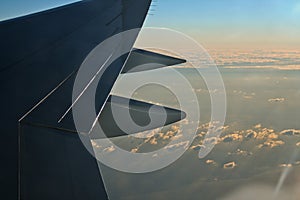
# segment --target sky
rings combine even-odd
[[[208,0],[153,0],[152,6],[144,26],[171,28],[189,35],[193,37],[204,46],[211,47],[236,47],[240,48],[244,47],[271,48],[296,48],[300,46],[300,0]],[[1,0],[0,7],[0,19],[6,19],[41,10],[69,3],[75,1],[69,0]]]
[[[153,26],[169,27],[187,33],[205,46],[235,46],[240,47],[243,45],[251,47],[295,47],[300,46],[300,0],[208,0],[187,0],[183,1],[175,0],[159,0],[153,3],[158,6],[153,7],[154,11],[152,11],[153,15],[148,18],[146,25]]]

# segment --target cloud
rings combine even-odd
[[[228,155],[238,155],[247,156],[254,155],[252,154],[254,153],[250,152],[244,150],[238,149],[234,152],[228,152]]]
[[[267,100],[269,101],[267,102],[274,103],[280,103],[285,101],[285,98],[272,98]]]
[[[224,169],[232,169],[236,167],[237,165],[234,161],[230,161],[232,162],[225,163],[223,166]]]
[[[238,133],[234,133],[227,135],[220,139],[224,142],[228,142],[237,141],[242,141],[243,139],[243,135],[242,135]]]
[[[209,165],[217,165],[217,163],[213,160],[208,159],[208,161],[207,159],[205,163]]]
[[[115,151],[115,147],[114,146],[110,146],[110,147],[105,148],[103,151],[107,153],[109,153]]]
[[[256,138],[261,140],[269,138],[269,137],[273,132],[274,134],[274,130],[273,129],[265,128],[261,128],[257,130],[257,134]]]
[[[183,142],[182,142],[175,144],[165,146],[164,149],[171,150],[169,151],[175,150],[179,148],[185,148],[186,149],[189,145],[189,141],[185,141]]]
[[[192,150],[199,151],[200,149],[213,144],[216,145],[221,145],[221,143],[230,144],[234,142],[255,142],[257,148],[261,149],[262,148],[271,148],[279,147],[285,145],[287,141],[283,136],[300,136],[300,130],[292,129],[288,129],[280,131],[275,131],[274,129],[265,127],[261,124],[255,124],[252,128],[244,130],[234,130],[234,132],[231,132],[234,127],[233,125],[229,126],[224,126],[218,129],[224,131],[223,136],[219,138],[210,133],[207,131],[213,125],[209,124],[203,124],[198,127],[198,133],[196,138],[193,143],[193,145],[189,148]],[[236,151],[230,152],[229,151],[228,155],[234,155],[251,156],[255,154],[250,151],[238,149]],[[300,147],[300,141],[298,142],[295,141],[295,145]]]
[[[258,129],[262,127],[262,125],[260,124],[258,124],[253,127],[257,129]]]
[[[244,95],[243,98],[246,99],[253,99],[253,96],[248,95]]]
[[[191,149],[196,151],[200,151],[201,148],[205,148],[205,146],[203,145],[199,145],[201,144],[197,145],[191,146]]]
[[[137,153],[138,152],[138,148],[133,148],[132,150],[131,148],[131,153]]]
[[[256,138],[258,134],[257,133],[256,131],[252,130],[248,130],[247,129],[245,138],[248,139]]]
[[[259,145],[258,147],[260,148],[267,147],[273,148],[279,146],[281,146],[285,144],[285,142],[281,140],[272,140],[268,139],[268,140],[264,142],[265,143]]]
[[[293,165],[289,163],[288,164],[284,163],[285,164],[280,164],[279,167],[284,167],[284,168],[288,167],[292,167]]]
[[[300,136],[300,130],[290,129],[286,129],[288,130],[284,130],[280,132],[280,135],[291,136],[295,135]]]
[[[171,151],[180,148],[188,148],[194,152],[198,153],[200,150],[212,145],[222,145],[227,144],[231,145],[234,141],[235,144],[245,142],[254,142],[256,148],[262,149],[263,148],[273,148],[283,146],[287,141],[284,136],[300,136],[300,130],[294,129],[288,129],[280,131],[275,131],[274,129],[265,127],[260,123],[255,125],[248,129],[236,130],[234,124],[229,126],[229,125],[220,126],[217,122],[211,122],[209,123],[204,123],[198,126],[196,137],[189,148],[189,144],[187,141],[183,142],[179,142],[176,144],[168,145],[171,141],[175,141],[182,138],[184,135],[179,126],[175,124],[164,129],[160,129],[153,131],[144,132],[142,137],[137,138],[141,140],[132,141],[130,142],[136,146],[131,147],[131,152],[136,153],[151,148],[151,146],[157,146],[154,148],[164,148]],[[228,156],[252,156],[256,152],[249,149],[244,149],[238,148],[232,150],[227,153]],[[109,152],[113,152],[115,148],[109,147],[102,151]],[[300,147],[300,141],[295,141],[294,145]],[[93,141],[93,148],[101,148]],[[217,137],[216,133],[222,133],[221,138]]]
[[[167,140],[172,138],[172,136],[173,138],[176,133],[177,132],[173,131],[169,130],[171,131],[167,131],[167,133],[162,136],[162,139]]]
[[[233,50],[229,51],[225,49],[219,49],[217,50],[210,51],[210,54],[216,63],[219,67],[239,69],[240,68],[269,68],[281,70],[292,69],[300,69],[300,51],[292,50],[237,50]],[[300,8],[300,4],[295,6],[294,11],[299,13]]]
[[[150,139],[149,143],[153,145],[156,145],[157,143],[157,141],[155,137],[154,137]]]
[[[216,137],[207,137],[209,138],[205,138],[203,141],[203,145],[206,146],[210,146],[211,144],[215,144],[213,145],[218,144],[218,138]]]
[[[91,140],[92,147],[95,149],[98,149],[102,147],[94,141],[92,140]]]

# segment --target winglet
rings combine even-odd
[[[163,67],[181,64],[186,62],[186,60],[179,58],[169,56],[153,52],[140,49],[133,49],[122,71],[122,73],[128,73],[144,71],[156,69]]]

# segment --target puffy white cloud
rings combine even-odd
[[[206,164],[211,165],[217,165],[217,163],[213,160],[208,159],[208,160],[205,161]]]
[[[232,169],[236,167],[237,165],[234,161],[230,161],[232,162],[225,163],[223,166],[224,169]]]
[[[273,129],[265,128],[262,128],[258,129],[256,138],[259,139],[263,140],[264,139],[269,138],[270,135],[274,133],[274,130]]]
[[[244,150],[238,149],[236,151],[232,152],[228,152],[228,155],[238,155],[247,156],[254,155],[252,154],[254,153],[250,152]]]
[[[265,143],[259,145],[258,147],[260,148],[267,147],[273,148],[279,146],[281,146],[285,144],[285,142],[281,140],[274,140],[268,139],[268,140],[264,142]]]
[[[256,131],[250,129],[246,131],[246,133],[245,138],[248,139],[256,138],[258,134],[257,133]]]
[[[285,98],[272,98],[267,100],[269,101],[267,102],[274,103],[280,103],[285,101]]]
[[[198,151],[202,148],[205,148],[205,146],[203,145],[198,144],[198,145],[191,146],[191,149],[197,151]]]
[[[293,165],[289,163],[287,164],[283,163],[285,164],[280,164],[279,167],[286,167],[284,168],[288,167],[292,167]]]
[[[206,146],[208,146],[212,144],[215,144],[213,145],[218,144],[218,140],[219,141],[217,137],[207,137],[209,138],[205,138],[203,141],[203,145]]]
[[[189,141],[185,141],[183,142],[182,142],[175,144],[165,146],[164,149],[171,150],[169,151],[175,150],[179,148],[185,148],[186,149],[189,145]]]
[[[292,135],[296,135],[300,136],[300,130],[290,129],[286,129],[288,130],[284,130],[280,132],[281,135],[292,136]]]
[[[153,145],[156,145],[157,143],[157,141],[155,137],[154,137],[150,139],[149,143]]]
[[[253,127],[257,129],[258,129],[262,127],[262,125],[260,124],[258,124]]]
[[[102,151],[108,153],[115,151],[115,147],[113,146],[111,146],[106,148]]]
[[[233,133],[225,136],[222,138],[220,139],[224,142],[230,142],[235,141],[239,140],[237,141],[242,141],[243,139],[243,135],[242,135],[237,132],[238,133]]]
[[[91,140],[92,147],[95,149],[98,149],[102,147],[98,144],[96,144],[98,143],[93,140]]]

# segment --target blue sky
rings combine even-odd
[[[38,11],[45,10],[49,8],[56,7],[60,5],[67,4],[72,2],[76,2],[76,0],[1,0],[0,3],[0,18],[1,20],[11,18],[16,16],[20,16],[25,14],[32,13]]]
[[[208,45],[219,46],[217,45],[230,46],[238,46],[240,45],[270,47],[300,46],[300,0],[186,0],[182,1],[176,0],[158,0],[152,12],[154,15],[148,18],[146,25],[153,26],[169,27],[186,33],[197,39],[200,42]]]
[[[205,46],[225,46],[229,47],[234,46],[238,46],[289,47],[300,46],[300,0],[154,0],[153,4],[157,6],[152,7],[150,12],[154,15],[149,15],[145,24],[146,26],[163,27],[171,28],[185,33],[193,37]],[[5,19],[45,9],[72,2],[72,0],[1,0],[0,15],[0,19]]]

